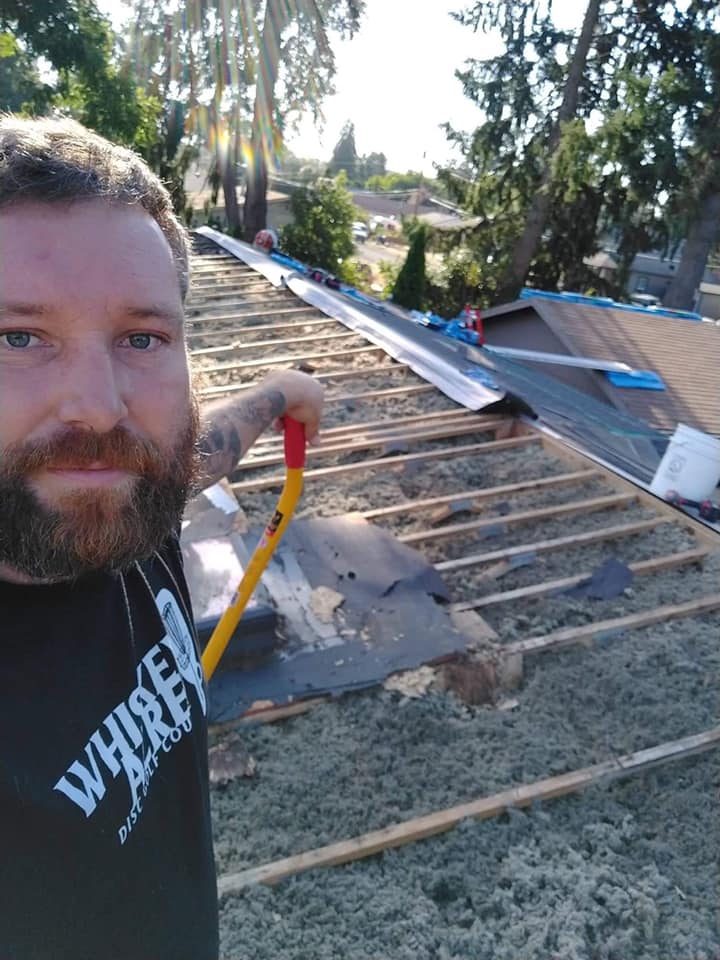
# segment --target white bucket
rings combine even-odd
[[[701,501],[712,497],[720,479],[720,440],[712,436],[680,423],[673,436],[658,468],[650,487],[651,492],[664,499],[671,489],[685,499]]]

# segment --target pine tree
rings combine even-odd
[[[406,260],[400,270],[392,289],[392,298],[394,302],[409,309],[422,310],[424,306],[427,280],[426,275],[425,253],[427,241],[427,230],[423,224],[419,224],[413,232]]]

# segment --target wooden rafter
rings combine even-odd
[[[326,359],[335,359],[364,354],[382,352],[382,347],[367,345],[340,351],[312,352],[290,355],[273,356],[271,353],[264,357],[235,363],[219,364],[212,366],[197,368],[198,372],[204,374],[238,371],[268,366],[275,366],[280,364],[301,363],[309,360]]]
[[[305,482],[327,477],[370,470],[371,471],[386,470],[402,467],[409,463],[421,461],[448,460],[466,456],[490,454],[495,451],[528,446],[538,442],[538,437],[521,437],[516,438],[450,447],[410,454],[361,461],[357,463],[332,466],[306,471],[304,475]],[[284,474],[261,479],[231,483],[234,492],[239,493],[275,488],[284,484]]]
[[[633,753],[611,758],[601,763],[508,789],[501,792],[429,814],[254,868],[220,876],[218,884],[219,895],[232,894],[257,883],[272,885],[287,877],[312,869],[334,866],[361,859],[443,833],[467,819],[483,820],[497,816],[511,809],[525,808],[539,801],[546,801],[578,792],[590,786],[609,782],[644,772],[656,766],[702,753],[720,744],[720,727],[715,727],[698,734],[660,744]]]
[[[366,450],[401,441],[414,444],[484,432],[492,432],[504,424],[504,420],[500,418],[489,419],[485,421],[479,418],[473,421],[463,417],[463,422],[459,423],[452,419],[441,427],[430,429],[424,427],[408,428],[391,433],[379,434],[355,441],[344,440],[339,443],[328,443],[308,448],[306,458],[311,459]],[[238,466],[239,471],[250,470],[284,463],[284,455],[280,452],[245,458]]]
[[[470,600],[451,604],[448,609],[452,612],[459,612],[487,607],[514,601],[539,599],[580,584],[592,576],[591,572],[585,572],[573,576],[547,581],[516,589],[498,592]],[[707,557],[709,551],[705,546],[697,549],[662,555],[649,560],[629,564],[628,569],[636,576],[645,576],[701,562]]]
[[[548,634],[502,645],[502,651],[508,655],[520,654],[525,655],[556,650],[581,643],[602,639],[631,630],[669,621],[713,612],[720,609],[720,592],[707,596],[703,596],[684,603],[664,605],[645,611],[616,618],[608,619],[581,626],[559,630]]]
[[[318,313],[311,307],[289,307],[289,308],[260,311],[254,308],[243,313],[237,313],[206,318],[190,318],[185,321],[189,324],[205,324],[209,320],[212,324],[248,320],[258,320],[270,317],[295,316],[302,313],[310,315],[310,319],[303,321],[290,321],[286,323],[276,320],[266,324],[262,323],[245,324],[241,327],[220,329],[216,330],[194,329],[187,333],[188,338],[210,337],[232,335],[238,334],[250,330],[272,329],[313,325],[325,325],[336,322],[330,319],[322,320],[316,319]]]
[[[314,378],[322,382],[371,377],[390,373],[405,372],[408,368],[406,364],[398,363],[362,368],[356,368],[349,370],[331,370],[313,374]],[[256,386],[258,382],[246,382],[241,384],[219,385],[203,388],[199,392],[199,396],[212,396],[240,392]],[[424,385],[430,390],[436,389],[432,384]],[[196,373],[201,374],[206,372],[200,368]],[[325,398],[326,403],[334,398]]]
[[[463,407],[459,407],[445,410],[436,411],[405,417],[400,421],[390,417],[378,420],[353,423],[344,423],[337,426],[322,429],[321,434],[323,440],[341,436],[360,437],[388,432],[400,433],[409,425],[433,422],[437,420],[463,419],[473,415],[472,411]],[[253,445],[253,449],[268,446],[280,446],[283,442],[283,436],[279,434],[263,436]]]
[[[449,572],[487,563],[520,557],[536,555],[561,550],[574,548],[594,543],[617,539],[649,531],[667,522],[667,518],[657,516],[650,519],[603,528],[580,534],[533,542],[489,552],[436,563],[435,568],[441,572]]]
[[[531,491],[584,482],[598,476],[598,472],[592,468],[554,476],[485,488],[481,488],[429,498],[410,501],[361,512],[363,518],[372,520],[405,513],[416,512],[440,506],[458,504],[469,510],[481,507],[487,500]]]
[[[244,351],[261,348],[276,348],[280,346],[289,346],[309,342],[316,343],[358,337],[359,335],[351,331],[346,332],[320,335],[311,335],[281,339],[264,340],[239,342],[221,346],[197,349],[190,352],[191,357],[214,355],[239,351]]]
[[[630,506],[637,499],[632,493],[622,493],[545,507],[519,512],[484,518],[472,521],[398,535],[396,539],[407,544],[454,537],[497,527],[510,526],[560,517],[593,512],[610,508]]]

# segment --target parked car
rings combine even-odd
[[[367,225],[363,222],[358,221],[352,223],[352,234],[355,241],[363,243],[369,239],[369,231]]]

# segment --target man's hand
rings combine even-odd
[[[199,447],[201,462],[200,489],[204,489],[231,473],[261,433],[273,422],[281,430],[280,419],[286,415],[304,424],[306,438],[309,443],[317,443],[322,412],[324,387],[317,381],[300,371],[287,370],[270,374],[257,386],[244,392],[238,397],[209,404],[202,409],[202,423]]]
[[[262,382],[261,387],[281,392],[285,399],[285,408],[282,416],[288,416],[305,425],[305,436],[308,443],[317,443],[323,408],[324,387],[316,380],[304,373],[292,369],[268,375]],[[275,421],[276,430],[283,428],[279,417]]]

